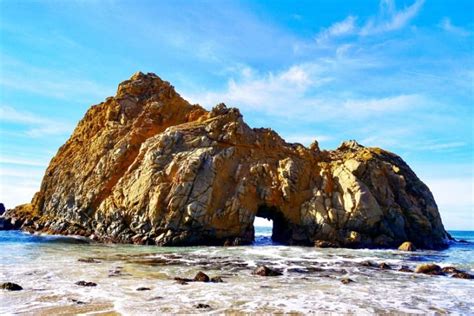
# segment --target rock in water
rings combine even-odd
[[[261,276],[279,276],[283,274],[279,271],[274,269],[272,269],[266,266],[259,266],[254,270],[253,274]]]
[[[79,282],[74,283],[79,286],[89,287],[93,287],[97,286],[97,284],[93,282],[81,281],[77,281]]]
[[[464,272],[461,271],[456,273],[451,276],[455,278],[468,279],[474,279],[474,275]]]
[[[40,190],[29,204],[19,206],[7,212],[7,216],[22,221],[24,230],[89,236],[98,241],[168,245],[225,244],[239,245],[251,243],[255,237],[253,223],[256,215],[274,220],[273,240],[287,244],[314,245],[316,239],[343,247],[396,247],[408,239],[419,248],[446,248],[448,236],[442,224],[436,204],[430,191],[400,157],[382,149],[364,147],[354,141],[344,142],[338,149],[330,151],[321,150],[316,141],[309,149],[300,144],[288,144],[275,132],[264,128],[252,129],[244,122],[239,110],[220,104],[209,111],[185,101],[170,84],[154,74],[144,74],[139,72],[120,84],[116,95],[91,108],[79,123],[71,137],[60,149],[47,168]]]
[[[342,278],[341,280],[341,284],[342,283],[346,285],[350,283],[356,282],[349,278]]]
[[[444,274],[440,266],[439,266],[435,264],[421,264],[417,266],[415,270],[416,273],[420,273],[432,275],[442,275]]]
[[[24,289],[19,285],[15,283],[7,282],[2,284],[1,284],[0,288],[4,290],[11,291],[20,291]]]
[[[209,276],[207,275],[201,271],[199,271],[194,278],[194,281],[203,282],[209,282],[210,280]]]
[[[416,251],[416,247],[410,242],[409,241],[402,243],[398,248],[398,250],[405,251]]]
[[[137,291],[149,291],[152,289],[148,287],[140,287],[135,290]]]
[[[338,245],[334,243],[328,241],[322,240],[316,240],[314,244],[316,248],[338,248]]]

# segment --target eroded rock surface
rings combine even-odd
[[[40,190],[29,203],[8,211],[6,216],[22,221],[24,230],[83,235],[99,241],[165,245],[221,244],[236,245],[250,243],[254,237],[254,218],[261,215],[274,221],[273,239],[288,244],[314,245],[316,240],[347,247],[395,247],[408,240],[420,248],[438,248],[446,246],[448,236],[443,227],[436,204],[430,191],[399,156],[381,149],[364,147],[353,141],[345,142],[335,151],[321,151],[316,141],[309,149],[302,145],[287,143],[271,129],[252,129],[244,122],[239,110],[220,104],[208,112],[198,105],[191,105],[177,94],[171,85],[153,74],[138,73],[119,85],[117,95],[91,108],[79,123],[70,139],[61,147],[47,169]]]

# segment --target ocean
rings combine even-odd
[[[0,314],[56,315],[60,314],[121,315],[139,315],[175,313],[201,313],[230,314],[250,312],[261,313],[346,313],[369,314],[383,313],[420,314],[474,314],[474,280],[457,279],[447,276],[432,276],[397,271],[402,265],[414,269],[419,263],[436,263],[442,266],[453,266],[470,273],[474,273],[474,231],[449,231],[457,239],[464,239],[467,243],[453,243],[449,249],[438,251],[403,252],[396,250],[342,249],[325,249],[279,245],[271,242],[271,227],[256,227],[256,242],[250,246],[228,247],[184,247],[178,248],[128,245],[86,244],[80,239],[56,236],[37,236],[15,231],[0,231],[0,283],[13,282],[21,285],[25,290],[16,292],[0,291]],[[190,282],[184,285],[175,281],[174,277],[191,278],[200,270],[212,277],[221,276],[223,283]],[[283,271],[283,276],[265,277],[253,275],[252,271],[260,264]],[[391,271],[368,267],[359,264],[365,260],[391,265]],[[95,282],[98,286],[86,287],[75,285],[79,281]],[[355,282],[344,284],[340,281],[348,277]]]

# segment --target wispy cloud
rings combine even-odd
[[[472,33],[467,30],[459,26],[457,26],[453,25],[450,19],[446,17],[444,18],[443,18],[439,25],[439,27],[443,29],[444,31],[455,34],[455,35],[464,36],[468,36]]]
[[[400,29],[404,27],[415,17],[416,17],[423,5],[424,0],[417,0],[411,5],[401,10],[397,11],[393,0],[382,0],[380,3],[380,11],[378,16],[370,19],[367,22],[360,30],[360,35],[366,36],[388,32]]]
[[[318,45],[326,45],[329,40],[354,34],[362,36],[376,35],[401,29],[409,24],[409,23],[419,12],[425,0],[416,0],[412,5],[400,10],[396,10],[395,4],[393,0],[380,0],[380,9],[378,15],[370,18],[361,26],[357,25],[358,16],[348,15],[344,20],[336,22],[321,31],[316,35],[315,40]],[[457,29],[449,24],[448,28],[455,30]]]
[[[237,80],[233,78],[229,80],[225,91],[215,92],[206,92],[202,94],[188,94],[187,97],[193,101],[203,104],[208,107],[210,107],[220,102],[226,102],[230,105],[235,105],[241,107],[246,107],[255,110],[263,110],[272,112],[281,108],[282,102],[295,101],[303,95],[310,87],[314,88],[323,85],[332,79],[323,75],[320,76],[314,75],[320,71],[318,65],[314,64],[307,64],[305,65],[295,65],[284,71],[277,73],[270,72],[266,74],[259,75],[248,67],[244,68],[243,76]]]
[[[254,71],[248,70],[247,75],[237,79],[230,79],[225,90],[217,92],[208,92],[201,94],[191,94],[185,95],[194,102],[203,104],[209,108],[220,102],[224,102],[231,106],[236,106],[247,111],[262,112],[276,116],[298,117],[303,120],[316,121],[338,117],[351,113],[352,118],[358,118],[371,117],[390,112],[400,112],[418,107],[426,102],[423,96],[415,94],[404,94],[378,98],[357,98],[353,97],[329,96],[323,92],[324,87],[331,83],[334,79],[330,74],[333,62],[326,60],[325,63],[310,63],[295,65],[279,73],[256,74]],[[319,94],[313,94],[319,89],[323,91]]]
[[[317,44],[322,44],[329,39],[334,37],[338,37],[346,35],[353,34],[356,29],[356,25],[355,24],[357,17],[351,15],[341,21],[334,23],[329,27],[323,30],[316,36],[316,40]]]
[[[72,131],[73,125],[65,123],[63,121],[47,118],[25,111],[18,111],[12,107],[4,106],[0,106],[0,121],[12,123],[24,126],[25,130],[23,131],[24,135],[35,138],[39,137],[55,135],[61,135],[69,133]]]

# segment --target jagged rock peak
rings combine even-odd
[[[364,147],[353,141],[345,142],[335,151],[320,151],[316,141],[308,148],[301,145],[287,143],[273,130],[266,128],[251,128],[244,122],[239,110],[219,104],[209,112],[197,105],[192,105],[178,95],[171,85],[154,74],[139,72],[120,84],[116,95],[89,109],[69,140],[62,146],[47,168],[40,190],[29,203],[8,211],[6,217],[22,224],[24,230],[64,234],[79,234],[101,241],[165,245],[222,244],[249,244],[254,238],[254,220],[257,215],[274,220],[273,239],[286,244],[312,245],[316,241],[326,241],[332,244],[347,247],[396,247],[409,240],[418,248],[438,248],[446,246],[448,235],[444,229],[433,195],[399,156],[377,148]]]
[[[149,73],[145,74],[139,71],[132,75],[129,79],[122,82],[118,85],[117,97],[120,97],[128,95],[133,96],[144,98],[154,94],[160,94],[167,93],[169,97],[173,97],[176,93],[173,86],[167,81],[163,81],[160,77],[153,73]]]
[[[338,150],[343,150],[341,151],[347,150],[351,150],[356,151],[360,149],[365,148],[355,140],[348,140],[341,143],[341,144],[338,148]]]

